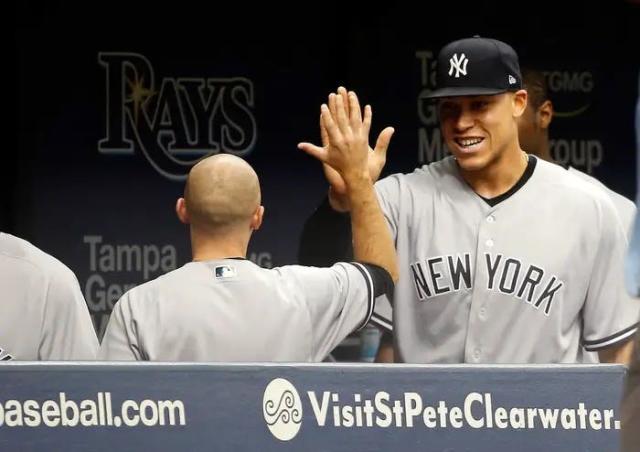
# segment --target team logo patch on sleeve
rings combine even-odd
[[[237,275],[236,269],[234,267],[226,265],[222,265],[220,266],[216,266],[214,270],[215,277],[218,278],[229,278],[236,277]]]

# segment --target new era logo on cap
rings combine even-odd
[[[456,96],[491,95],[521,89],[521,77],[517,53],[507,44],[497,40],[477,36],[452,42],[446,45],[440,52],[437,60],[436,89],[425,97],[434,98]]]

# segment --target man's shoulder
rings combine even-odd
[[[577,177],[574,172],[556,164],[538,158],[535,177],[537,182],[541,182],[540,186],[544,187],[552,193],[554,198],[560,200],[568,198],[577,202],[583,201],[589,204],[607,202],[608,198],[604,191],[596,185],[586,180],[582,177]]]
[[[398,173],[390,175],[382,179],[376,184],[376,188],[380,190],[388,189],[393,186],[405,186],[408,190],[423,189],[430,189],[439,185],[448,180],[458,184],[460,178],[458,168],[455,160],[451,155],[441,160],[425,164],[408,173]]]
[[[122,296],[121,300],[127,300],[127,302],[142,302],[145,300],[158,300],[164,294],[174,291],[184,291],[189,289],[189,284],[193,279],[193,269],[187,263],[186,265],[168,272],[153,279],[144,282],[130,289]]]
[[[169,298],[174,294],[180,294],[186,296],[193,291],[202,291],[205,287],[212,286],[217,282],[222,283],[239,283],[254,282],[258,285],[261,278],[269,277],[269,270],[260,267],[249,260],[239,259],[222,259],[220,260],[202,262],[198,261],[190,262],[180,267],[134,287],[125,294],[126,298],[140,300],[144,299],[157,300],[164,298]]]
[[[360,278],[362,264],[355,262],[340,261],[328,267],[320,267],[296,265],[286,265],[269,269],[270,274],[277,280],[288,286],[298,287],[304,291],[311,290],[310,285],[318,284],[325,287],[331,281],[335,281],[338,285],[343,281]]]
[[[636,206],[631,200],[609,188],[606,185],[596,178],[573,167],[569,167],[569,172],[576,177],[602,190],[611,200],[620,212],[626,212],[630,215],[634,215],[636,210]]]
[[[25,271],[34,272],[48,278],[67,279],[69,278],[74,279],[75,275],[64,263],[40,249],[28,241],[6,233],[0,233],[0,260],[7,262],[14,270],[21,269]]]
[[[594,226],[599,223],[603,229],[613,229],[616,222],[621,225],[620,218],[620,211],[607,191],[603,189],[601,183],[594,183],[587,175],[579,176],[573,171],[549,162],[539,160],[536,190],[538,196],[555,204],[561,204],[570,208],[575,212],[577,222],[591,225],[589,229],[595,231],[600,229]],[[635,206],[630,207],[635,210]]]

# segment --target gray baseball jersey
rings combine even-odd
[[[625,233],[612,203],[600,189],[581,180],[558,166],[538,159],[534,170],[528,181],[508,197],[492,207],[475,193],[461,177],[452,156],[405,175],[393,175],[378,182],[376,186],[382,206],[394,236],[399,257],[400,275],[393,301],[393,326],[397,361],[423,363],[572,363],[585,361],[585,351],[594,351],[627,339],[635,333],[640,303],[626,295],[622,274],[626,244]],[[383,326],[391,324],[390,307],[380,304],[372,320]]]
[[[100,358],[106,360],[201,361],[320,361],[349,334],[367,323],[372,313],[375,300],[377,276],[373,267],[357,263],[339,263],[330,268],[288,266],[272,269],[264,269],[247,260],[224,259],[204,262],[193,262],[133,289],[123,295],[114,307],[99,353]]]
[[[59,261],[45,253],[26,241],[5,233],[0,233],[0,288],[3,310],[0,319],[0,360],[95,360],[98,348],[98,340],[90,318],[89,312],[76,278],[72,271]]]
[[[606,193],[613,203],[624,228],[628,235],[630,235],[633,227],[634,220],[636,215],[637,209],[635,205],[632,201],[610,189],[597,179],[583,172],[572,167],[569,167],[569,172],[574,175],[598,187]]]

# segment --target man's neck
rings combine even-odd
[[[539,151],[536,155],[540,158],[546,161],[553,163],[555,163],[555,162],[551,155],[550,150],[550,144],[548,139],[547,138],[541,146]]]
[[[248,239],[227,235],[222,237],[210,236],[206,236],[196,233],[192,229],[191,233],[192,261],[204,261],[221,259],[233,257],[246,257],[248,245]]]
[[[467,171],[461,170],[462,176],[475,192],[483,198],[490,199],[500,195],[508,191],[522,176],[527,166],[528,159],[526,154],[518,148],[511,151],[503,153],[500,158],[481,170],[477,171]]]

